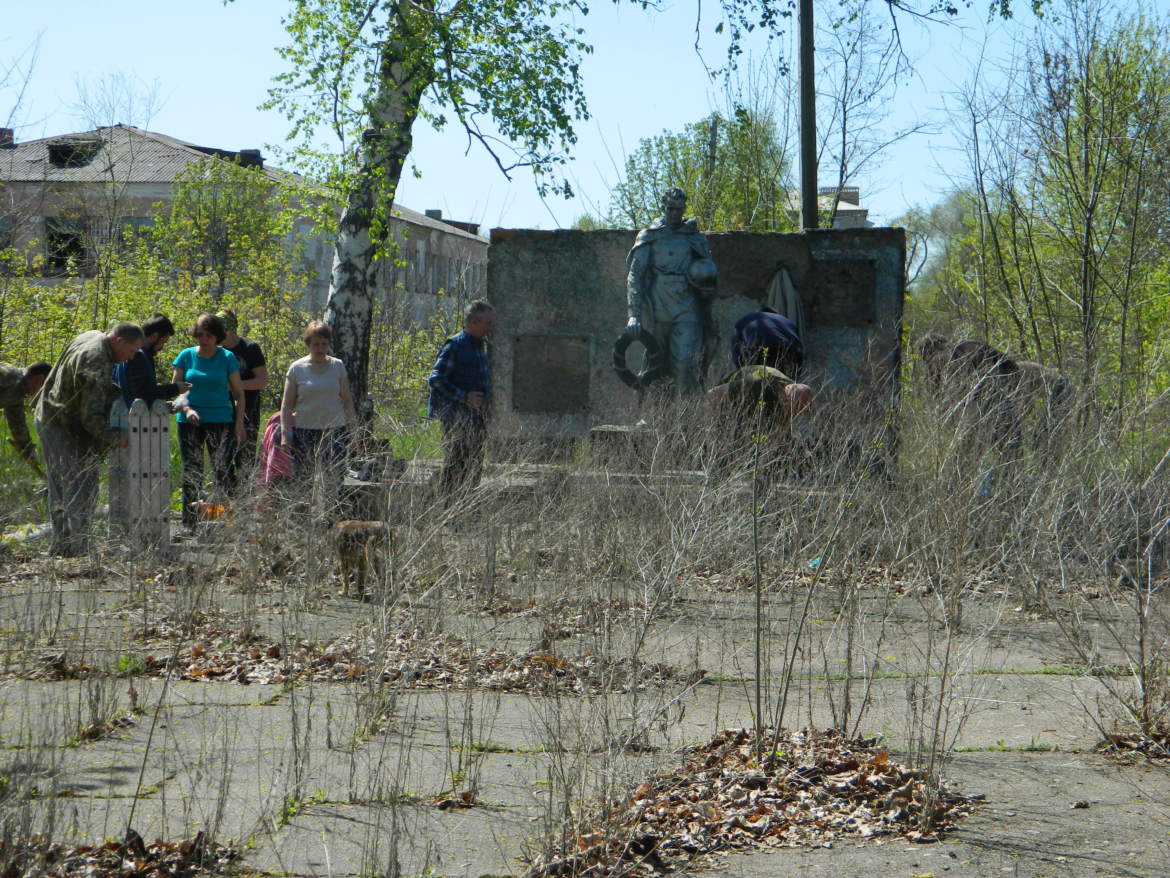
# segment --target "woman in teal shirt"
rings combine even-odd
[[[182,493],[182,521],[185,526],[193,528],[199,517],[196,505],[203,480],[203,455],[206,448],[214,470],[216,486],[229,495],[234,491],[231,466],[237,443],[244,442],[244,393],[239,375],[239,363],[233,354],[220,346],[226,335],[222,322],[212,314],[199,315],[192,330],[196,345],[182,351],[174,360],[173,382],[190,382],[185,402],[177,416],[183,470]]]

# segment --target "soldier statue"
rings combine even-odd
[[[681,189],[672,188],[665,191],[660,202],[664,214],[639,233],[627,259],[628,272],[627,287],[628,321],[625,336],[635,339],[647,331],[667,356],[676,395],[686,396],[699,392],[702,374],[713,336],[708,307],[716,285],[716,268],[706,240],[693,219],[683,219],[687,196]]]

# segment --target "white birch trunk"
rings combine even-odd
[[[412,49],[411,18],[420,13],[417,6],[403,6],[381,50],[379,87],[370,108],[369,127],[363,137],[359,155],[359,167],[340,220],[325,316],[333,332],[332,352],[344,361],[356,408],[361,413],[368,386],[369,341],[376,294],[379,247],[385,242],[372,238],[371,230],[373,218],[380,216],[384,233],[388,226],[393,200],[406,158],[412,146],[411,129],[416,118],[422,92],[428,83],[434,67]]]

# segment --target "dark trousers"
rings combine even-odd
[[[440,478],[440,489],[448,505],[459,491],[473,489],[479,484],[482,475],[484,451],[487,434],[486,424],[481,417],[457,417],[443,422],[443,437],[444,463]]]
[[[294,491],[297,506],[307,501],[311,523],[325,526],[348,517],[341,508],[341,488],[345,473],[347,445],[349,433],[347,428],[313,429],[296,427],[293,433],[292,450],[294,477],[284,489]]]
[[[204,447],[209,455],[215,476],[215,485],[230,495],[234,491],[234,472],[233,461],[236,450],[233,423],[203,423],[196,425],[188,423],[179,423],[179,442],[183,468],[182,493],[182,520],[184,525],[191,526],[198,522],[199,512],[196,506],[202,486]]]
[[[231,481],[233,488],[254,483],[257,463],[258,423],[245,419],[245,441],[241,444],[237,443],[235,451],[231,461]]]
[[[312,474],[315,469],[320,469],[339,482],[346,460],[346,450],[349,433],[346,427],[327,429],[313,429],[295,428],[293,435],[293,458],[296,474],[300,477],[306,477]]]

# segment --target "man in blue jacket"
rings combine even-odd
[[[444,464],[439,485],[447,506],[462,488],[472,489],[478,485],[482,472],[484,449],[487,434],[486,417],[491,395],[490,367],[484,339],[493,331],[494,309],[487,301],[476,300],[465,309],[463,330],[446,341],[440,351],[429,377],[430,393],[427,417],[439,419],[443,425]]]

